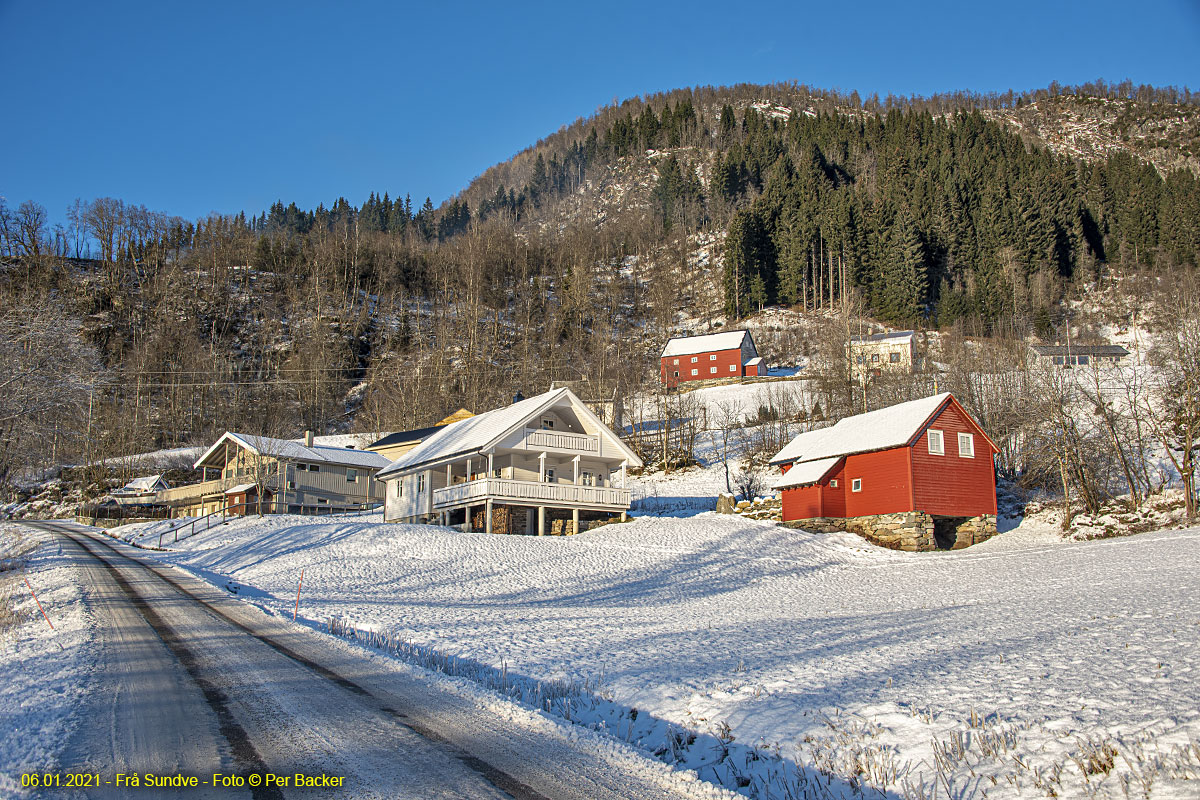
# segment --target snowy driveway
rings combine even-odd
[[[679,797],[623,764],[574,747],[553,724],[500,713],[430,687],[421,674],[267,616],[172,568],[144,565],[133,550],[60,523],[44,523],[75,544],[99,631],[100,661],[77,732],[62,758],[63,770],[98,773],[105,782],[119,773],[186,774],[211,782],[213,775],[275,774],[341,777],[344,788],[333,793],[341,797],[501,798]],[[199,793],[184,789],[180,795],[267,798],[326,795],[329,790],[267,787],[217,788],[201,785]],[[127,790],[108,785],[93,797],[147,796],[144,786]]]

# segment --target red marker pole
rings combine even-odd
[[[301,572],[297,590],[296,600],[293,619],[296,621],[298,614],[298,606],[301,588],[302,586],[304,570],[302,568]]]
[[[37,597],[29,581],[27,575],[24,579],[39,609],[43,615],[51,629],[51,630],[55,630],[53,625]]]

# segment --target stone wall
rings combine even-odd
[[[968,519],[956,528],[956,541],[951,549],[962,549],[989,539],[997,534],[997,519],[995,515],[986,514]]]
[[[917,511],[843,519],[839,518],[814,518],[783,523],[789,527],[825,533],[840,531],[856,533],[874,544],[892,549],[914,552],[935,551],[937,547],[934,534],[935,524],[933,517],[923,512]],[[962,521],[955,529],[956,539],[951,549],[961,549],[986,540],[996,534],[996,517],[992,515],[983,515]]]
[[[716,513],[737,514],[753,519],[782,521],[782,502],[780,498],[774,497],[759,497],[751,501],[735,501],[734,496],[726,493],[719,493],[716,508]]]

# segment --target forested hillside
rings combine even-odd
[[[1055,337],[1064,299],[1113,274],[1183,275],[1194,270],[1200,248],[1197,98],[1185,91],[1099,84],[1023,94],[867,99],[791,85],[692,89],[627,101],[572,124],[486,173],[438,209],[427,200],[415,209],[406,187],[390,188],[356,206],[341,197],[328,208],[302,209],[284,199],[267,211],[186,221],[111,197],[78,201],[63,225],[49,226],[45,208],[11,199],[0,207],[0,348],[12,371],[0,397],[0,482],[14,480],[22,469],[212,440],[225,428],[295,436],[302,430],[393,430],[425,425],[457,407],[484,408],[558,380],[582,380],[594,395],[628,394],[654,378],[656,351],[669,333],[731,323],[776,303],[819,314],[861,314],[898,325],[985,335]]]

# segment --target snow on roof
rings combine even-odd
[[[840,456],[827,458],[797,464],[773,482],[772,488],[781,489],[815,483],[819,481],[841,460]]]
[[[903,331],[851,337],[851,341],[855,343],[862,343],[911,340],[915,336],[915,331]]]
[[[743,330],[730,331],[689,337],[676,337],[669,340],[666,344],[662,353],[662,357],[688,355],[741,348],[744,339],[749,335],[749,331]]]
[[[250,483],[243,484],[239,484],[230,488],[225,490],[224,494],[229,495],[243,493],[255,488],[256,484]]]
[[[888,449],[904,445],[917,434],[921,426],[951,398],[950,392],[903,403],[842,419],[832,427],[803,434],[797,437],[772,458],[771,463],[794,462],[807,462],[865,452]]]
[[[160,473],[155,475],[146,476],[135,478],[127,483],[122,490],[133,491],[152,491],[160,480],[165,483]]]
[[[746,362],[745,366],[753,366],[761,364],[763,361],[763,357],[754,357]]]
[[[416,466],[459,454],[465,455],[482,450],[533,416],[564,398],[569,399],[580,413],[591,416],[595,424],[603,429],[608,430],[567,387],[562,387],[523,400],[505,407],[488,411],[448,425],[434,433],[379,473],[380,480]],[[641,461],[612,433],[611,439],[626,451],[631,464],[641,466]]]
[[[373,452],[363,450],[321,445],[306,446],[301,442],[254,435],[227,432],[194,463],[197,468],[228,439],[257,454],[297,461],[318,462],[357,467],[380,469],[388,465],[389,460],[385,457]]]

